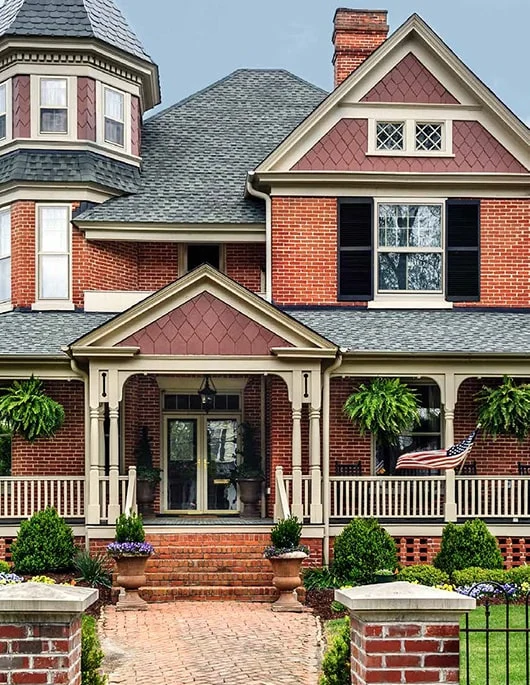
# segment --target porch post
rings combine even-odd
[[[99,410],[99,418],[98,416],[99,424],[99,470],[101,475],[104,476],[105,474],[105,436],[104,431],[105,409],[105,405],[101,403]]]
[[[99,421],[100,411],[99,407],[90,406],[90,463],[88,497],[88,504],[86,510],[86,520],[89,525],[98,525],[100,522],[100,498],[99,475],[99,431],[100,423]]]
[[[301,428],[301,415],[302,417],[301,404],[295,403],[293,399],[292,418],[292,479],[293,488],[291,513],[301,521],[303,520],[302,485],[302,451]]]
[[[109,435],[109,497],[108,520],[109,525],[113,525],[121,512],[119,500],[119,425],[118,421],[119,417],[119,405],[109,405],[109,416],[110,420]]]
[[[444,399],[444,444],[447,449],[454,444],[454,410],[456,402],[455,381],[453,373],[445,376]],[[455,522],[457,519],[456,486],[455,469],[450,469],[445,472],[446,479],[445,488],[445,522]]]
[[[311,492],[310,523],[322,523],[322,499],[321,495],[322,491],[322,479],[320,457],[320,407],[311,406],[309,415],[310,421],[310,462]]]

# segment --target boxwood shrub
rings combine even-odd
[[[92,616],[86,615],[82,615],[82,636],[81,659],[81,685],[106,685],[108,682],[107,676],[101,673],[100,669],[104,657],[97,631],[96,621]]]
[[[351,521],[336,539],[334,545],[334,559],[331,569],[332,573],[341,584],[369,584],[375,582],[375,572],[381,569],[393,570],[397,567],[398,559],[395,542],[388,532],[381,527],[376,519],[363,519],[359,518]]]
[[[448,522],[443,531],[440,551],[434,559],[434,566],[444,571],[450,575],[455,571],[472,567],[477,567],[487,569],[503,569],[503,559],[496,539],[489,531],[485,523],[479,519],[467,521],[463,526]]]
[[[471,567],[460,570],[455,570],[452,575],[453,584],[457,587],[471,586],[477,583],[494,582],[502,584],[508,582],[508,579],[506,571],[499,569],[487,569],[476,567]]]
[[[401,581],[415,582],[427,586],[433,586],[449,584],[449,577],[447,573],[431,565],[411,565],[401,569],[398,575],[398,580]]]
[[[329,639],[328,647],[325,653],[322,663],[322,675],[320,681],[320,685],[351,685],[350,660],[350,622],[348,617],[343,617],[338,624],[337,630]]]

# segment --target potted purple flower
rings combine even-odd
[[[114,559],[117,565],[117,584],[123,588],[125,592],[120,598],[117,605],[117,610],[147,610],[147,603],[139,595],[139,588],[146,584],[145,569],[148,558],[154,553],[153,545],[145,541],[145,534],[143,526],[142,517],[136,514],[121,514],[116,521],[115,541],[107,545],[107,551]]]

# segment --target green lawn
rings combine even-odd
[[[509,685],[527,685],[526,664],[527,660],[526,647],[526,635],[525,632],[509,634]],[[469,667],[470,672],[469,685],[483,685],[487,684],[486,675],[486,635],[482,633],[470,633],[469,638],[469,652],[470,656]],[[506,685],[506,633],[491,633],[489,637],[490,645],[489,670],[489,685]],[[521,605],[510,605],[510,628],[525,629],[525,607]],[[506,622],[506,607],[501,605],[491,607],[490,628],[501,629],[505,628]],[[484,607],[479,607],[469,615],[469,628],[485,629],[485,614]],[[468,685],[466,678],[466,652],[465,635],[461,633],[461,685]],[[464,619],[461,625],[465,626]]]

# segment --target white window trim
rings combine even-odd
[[[368,118],[368,146],[367,155],[379,156],[402,157],[454,157],[453,151],[452,130],[452,120],[442,119],[427,116],[414,118],[409,118],[390,116],[387,117],[382,115],[378,118]],[[404,123],[404,148],[401,150],[381,150],[377,148],[377,123]],[[416,150],[416,124],[427,124],[425,123],[442,124],[442,146],[440,150]]]
[[[60,74],[46,74],[48,75],[31,76],[30,94],[31,98],[31,137],[40,140],[67,140],[65,141],[77,140],[77,77]],[[40,132],[40,106],[41,80],[51,79],[55,80],[62,79],[66,80],[67,84],[67,117],[68,129],[66,133],[54,132]]]
[[[374,242],[373,259],[374,289],[374,299],[367,303],[369,309],[412,309],[417,308],[440,309],[448,309],[453,308],[453,302],[445,301],[445,258],[446,198],[374,198],[373,238]],[[441,205],[441,231],[442,243],[441,248],[426,249],[420,248],[394,248],[383,249],[384,252],[433,252],[442,254],[442,288],[440,292],[426,291],[379,291],[378,255],[380,250],[379,246],[378,221],[379,205],[384,204],[419,205]]]
[[[10,272],[12,275],[12,253],[11,238],[12,234],[11,223],[11,206],[0,208],[0,215],[7,214],[9,217],[10,239],[10,248],[9,255],[2,257],[0,254],[0,261],[4,259],[10,259]],[[10,310],[13,308],[11,303],[12,293],[12,276],[10,276],[10,281],[9,296],[4,299],[0,299],[0,313],[2,313]]]
[[[132,154],[132,144],[131,137],[132,133],[131,94],[115,86],[98,80],[96,83],[96,143],[101,146],[116,153],[120,153]],[[104,92],[105,88],[112,90],[123,95],[124,101],[124,145],[122,146],[105,140],[105,114],[104,107],[105,103],[104,96]]]
[[[6,134],[5,138],[0,138],[0,146],[4,145],[12,140],[12,113],[13,109],[12,94],[12,84],[11,79],[9,79],[0,83],[0,87],[5,85],[5,89],[6,111],[5,113],[6,117]]]
[[[121,150],[125,149],[125,130],[126,126],[125,107],[126,93],[110,87],[104,84],[102,89],[103,95],[103,133],[104,143],[117,148]],[[121,121],[106,115],[105,109],[106,99],[106,90],[121,96],[123,105],[123,120]],[[105,136],[105,122],[106,118],[123,126],[123,144],[116,143],[112,141],[107,140]]]
[[[32,310],[61,310],[72,311],[76,308],[73,303],[72,288],[73,287],[72,268],[73,257],[72,252],[72,229],[71,220],[72,208],[71,204],[63,203],[39,203],[36,205],[35,222],[35,272],[36,276],[35,281],[35,301],[32,305]],[[68,226],[69,264],[68,276],[69,282],[69,293],[67,298],[61,299],[39,299],[41,277],[39,265],[40,245],[39,235],[40,219],[41,207],[68,207],[68,218],[67,222]]]

